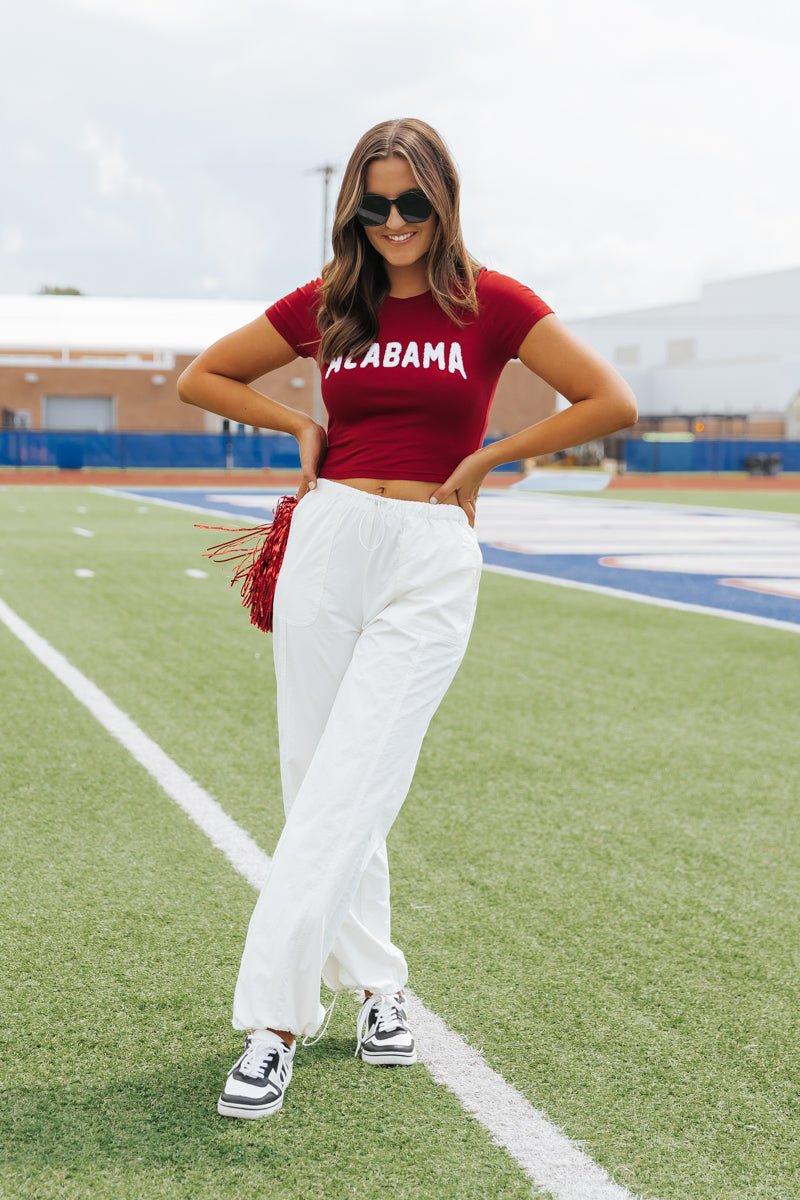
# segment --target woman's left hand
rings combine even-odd
[[[466,513],[470,526],[474,527],[476,508],[479,491],[485,477],[491,468],[478,450],[463,459],[445,482],[436,488],[429,499],[444,503],[454,492],[459,504]]]

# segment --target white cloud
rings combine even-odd
[[[241,17],[254,7],[253,0],[70,0],[74,7],[87,13],[144,25],[158,31],[173,32],[189,28],[212,29],[220,24]]]
[[[136,172],[131,166],[123,149],[119,135],[105,135],[91,122],[86,122],[78,142],[80,148],[94,159],[96,173],[95,177],[97,193],[104,197],[113,197],[128,192],[164,201],[165,197],[163,185],[157,180]]]
[[[463,178],[462,215],[467,246],[483,261],[529,282],[565,317],[692,298],[704,279],[798,265],[800,246],[795,197],[800,189],[800,112],[795,95],[800,9],[788,0],[672,0],[668,7],[641,0],[570,0],[559,6],[540,0],[465,0],[455,13],[449,0],[410,0],[402,12],[366,9],[361,0],[292,0],[276,8],[255,0],[37,0],[36,7],[14,6],[0,53],[0,77],[16,104],[0,108],[0,134],[14,157],[3,200],[5,233],[4,287],[25,291],[59,275],[98,294],[276,296],[317,274],[321,262],[322,184],[308,169],[328,160],[338,165],[328,194],[332,211],[345,163],[360,135],[378,119],[420,115],[443,134]],[[39,49],[34,61],[8,49],[35,41]],[[413,30],[413,44],[396,32],[404,24]]]
[[[18,227],[12,226],[5,226],[0,233],[0,254],[12,256],[11,255],[19,255],[25,246],[25,239],[22,232]]]

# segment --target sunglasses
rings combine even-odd
[[[382,195],[369,193],[364,195],[356,213],[358,219],[364,226],[379,226],[385,224],[389,217],[393,202],[401,218],[408,223],[419,223],[425,221],[433,212],[433,204],[421,190],[413,189],[400,194],[392,200]]]

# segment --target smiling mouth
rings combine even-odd
[[[411,240],[416,235],[416,231],[413,231],[407,234],[397,236],[389,235],[383,235],[388,240],[396,244],[403,244],[406,242]]]

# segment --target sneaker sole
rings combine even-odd
[[[416,1049],[409,1053],[396,1052],[383,1052],[371,1053],[362,1049],[360,1056],[363,1061],[370,1065],[410,1065],[417,1062],[417,1058]]]
[[[217,1111],[220,1116],[248,1119],[257,1119],[268,1116],[282,1108],[283,1104],[283,1096],[270,1104],[259,1106],[246,1105],[239,1106],[231,1102],[225,1101],[221,1098],[218,1100]]]

